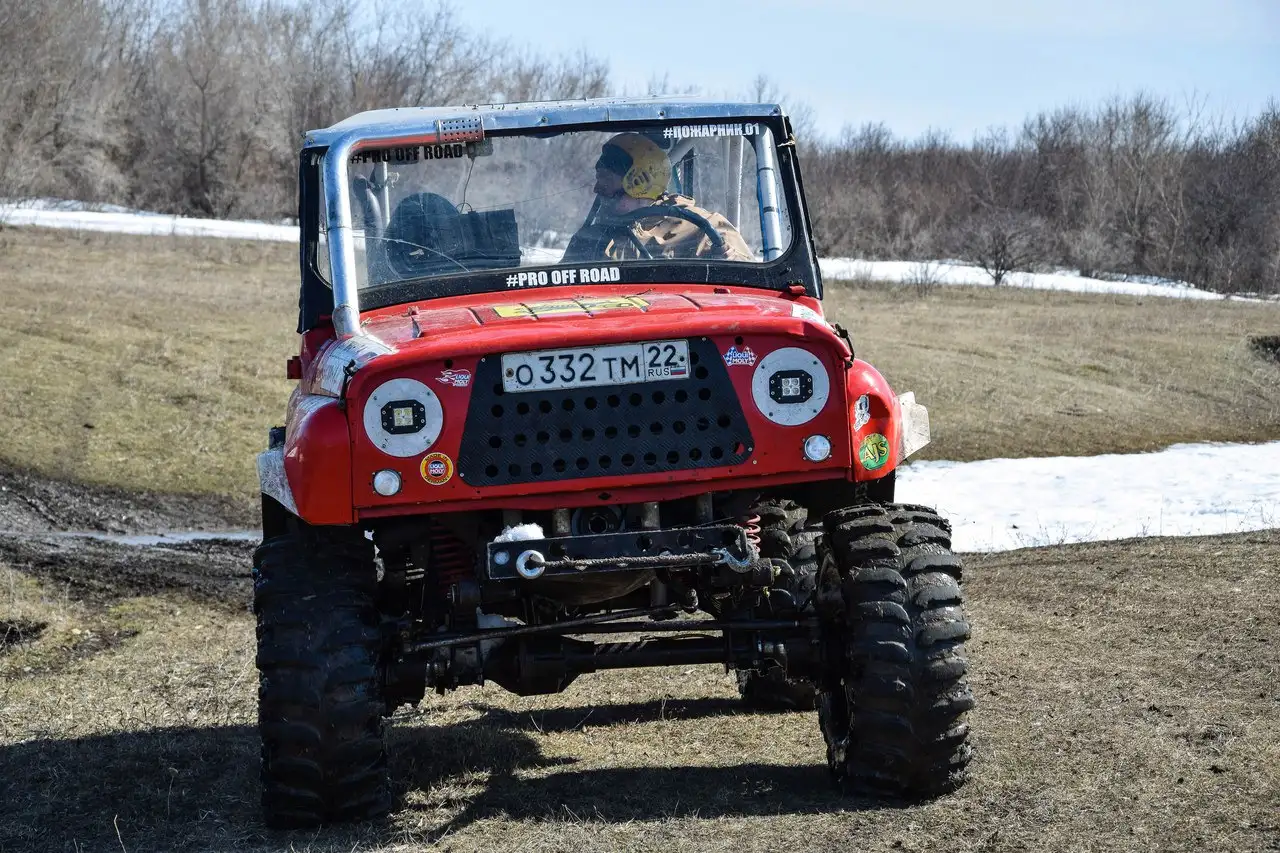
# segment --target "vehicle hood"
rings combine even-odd
[[[615,290],[546,289],[522,297],[500,293],[382,309],[363,316],[363,331],[395,351],[412,351],[426,358],[438,354],[460,355],[542,348],[568,343],[590,345],[633,340],[731,333],[770,332],[805,337],[836,338],[814,302],[771,293],[718,292],[709,288],[705,291]]]

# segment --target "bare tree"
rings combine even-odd
[[[816,128],[816,114],[809,103],[789,93],[783,92],[774,80],[764,73],[759,73],[750,83],[742,94],[738,96],[749,102],[777,104],[782,106],[787,114],[796,139],[803,144],[816,141],[818,134]]]
[[[213,216],[259,215],[278,204],[270,188],[274,180],[260,172],[273,159],[267,153],[283,132],[278,105],[281,93],[278,79],[272,73],[270,30],[263,25],[263,11],[244,0],[185,0],[155,34],[135,115],[136,149],[135,195],[142,204]],[[172,189],[181,189],[175,206]]]
[[[300,134],[370,108],[469,102],[592,97],[612,92],[607,63],[587,53],[548,57],[462,26],[447,0],[431,1],[408,14],[387,0],[7,0],[0,7],[0,196],[13,198],[48,195],[92,201],[125,201],[142,207],[203,215],[277,217],[294,213],[297,146]],[[1180,107],[1143,93],[1088,108],[1075,106],[1032,115],[1017,132],[993,131],[963,145],[936,131],[905,141],[874,121],[826,139],[815,132],[812,113],[763,74],[750,81],[741,97],[787,105],[801,152],[816,243],[823,254],[930,261],[960,253],[985,264],[996,281],[1029,264],[1066,263],[1089,273],[1158,273],[1232,290],[1280,291],[1280,106],[1273,104],[1253,118],[1232,123],[1209,120],[1195,97]],[[666,76],[649,88],[689,92],[697,88]]]
[[[126,107],[125,81],[119,59],[126,49],[135,15],[129,0],[10,0],[0,5],[0,123],[0,195],[17,198],[40,192],[81,198],[121,192],[124,180],[118,167],[121,111]]]
[[[970,222],[962,231],[961,244],[967,258],[975,262],[991,276],[994,285],[1001,286],[1010,272],[1027,269],[1039,256],[1040,223],[1027,214],[1007,211],[996,211],[984,215]]]
[[[608,94],[610,88],[608,65],[583,51],[560,59],[549,59],[538,55],[518,56],[497,68],[490,83],[495,101],[510,101],[576,99],[598,97]]]

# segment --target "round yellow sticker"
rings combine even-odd
[[[861,443],[858,452],[858,460],[866,470],[876,470],[882,467],[888,462],[890,449],[887,439],[879,433],[873,433],[865,437]]]
[[[423,457],[420,468],[422,477],[428,483],[436,486],[445,484],[452,478],[454,471],[454,463],[447,454],[436,452]]]

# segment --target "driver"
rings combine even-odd
[[[697,207],[691,197],[665,192],[672,168],[666,154],[654,141],[638,133],[621,133],[605,142],[596,164],[595,201],[586,221],[570,241],[564,257],[572,261],[596,259],[623,260],[647,257],[640,248],[651,258],[713,258],[734,261],[753,261],[753,255],[741,234],[725,216]],[[718,252],[707,232],[708,228],[715,230],[723,240],[723,248]],[[688,211],[689,219],[666,213],[659,209],[675,207]],[[638,212],[650,207],[655,208],[653,215],[647,217]],[[706,225],[695,224],[700,218]]]

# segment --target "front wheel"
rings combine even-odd
[[[298,828],[332,822],[367,819],[385,814],[391,806],[382,726],[383,703],[380,690],[381,621],[375,602],[377,576],[371,543],[356,529],[312,527],[296,522],[290,532],[267,539],[254,554],[254,609],[257,616],[259,687],[259,727],[262,745],[262,805],[266,824],[278,828]]]
[[[833,775],[854,792],[875,796],[922,798],[936,796],[957,788],[966,778],[971,751],[965,715],[975,704],[965,679],[967,664],[962,644],[971,635],[961,589],[961,561],[950,552],[950,525],[930,508],[905,505],[871,505],[834,511],[824,519],[826,535],[820,544],[819,604],[824,659],[819,698],[819,718]]]

